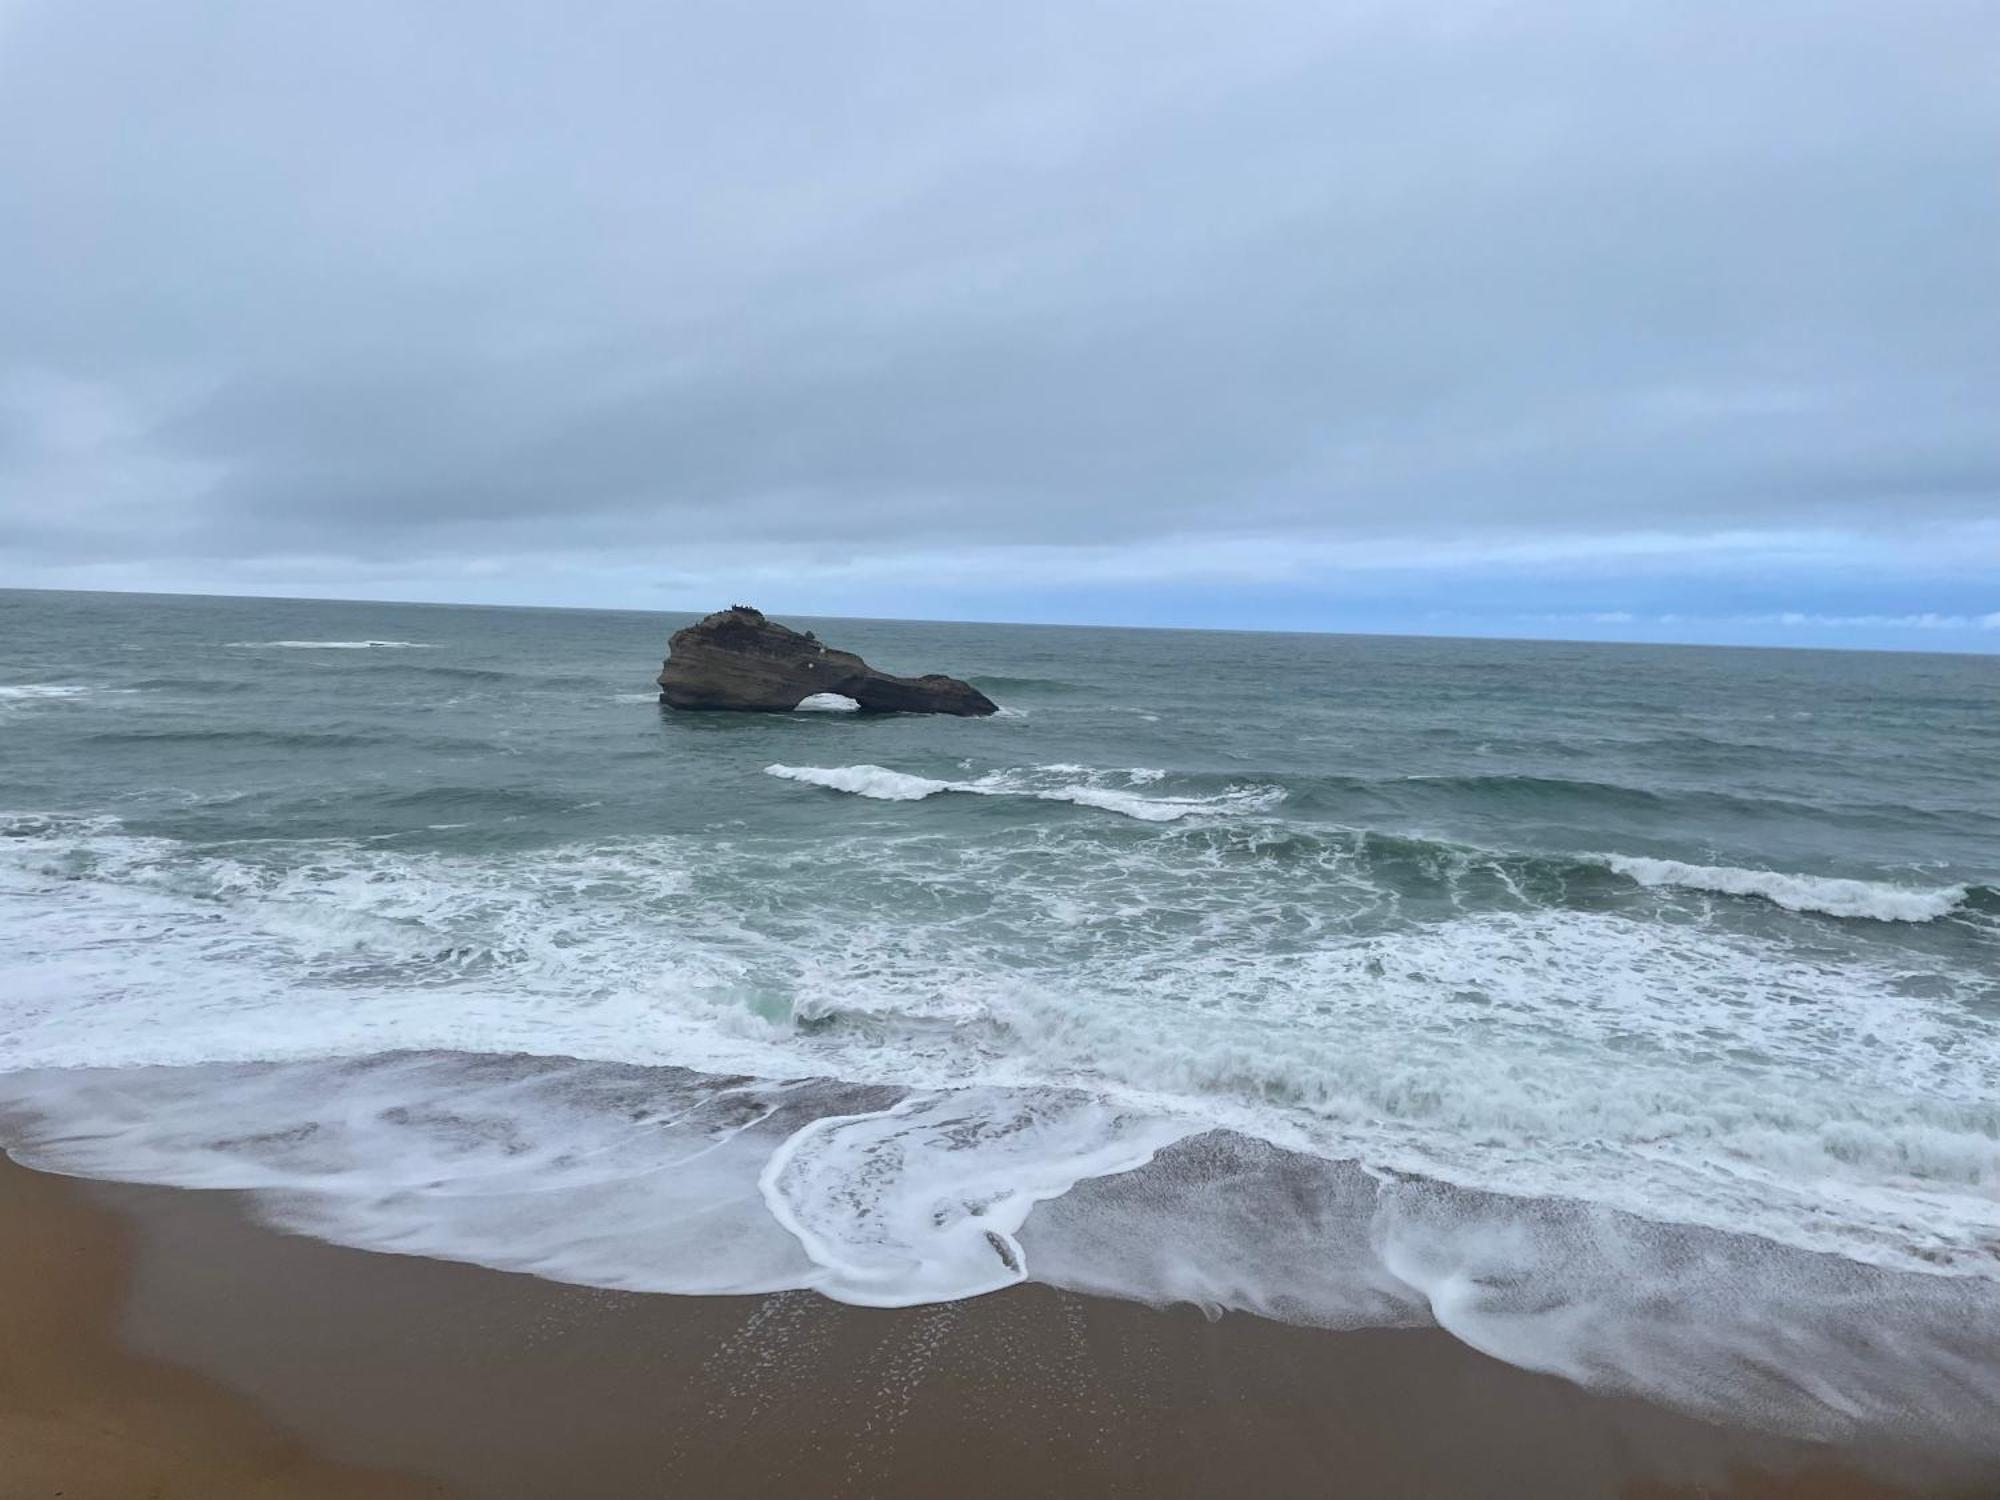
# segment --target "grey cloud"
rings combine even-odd
[[[612,5],[568,17],[537,5],[48,3],[20,8],[0,40],[0,543],[30,561],[399,557],[556,549],[624,555],[667,538],[712,549],[848,544],[895,550],[1200,545],[1203,537],[1441,540],[1838,526],[1855,536],[1986,519],[2000,497],[2000,316],[1989,290],[2000,267],[2000,14],[1983,4],[1321,6]],[[52,385],[120,417],[53,435]]]

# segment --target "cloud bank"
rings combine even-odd
[[[1527,613],[1737,621],[1746,640],[1799,631],[1782,616],[1849,620],[1843,639],[1906,635],[1906,615],[1969,622],[1922,632],[1982,646],[2000,572],[2000,101],[2000,12],[1985,3],[1555,4],[971,4],[531,6],[17,0],[0,15],[0,582],[689,607],[752,591],[774,607],[839,612],[1419,629],[1440,611],[1495,630]]]

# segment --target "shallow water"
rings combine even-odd
[[[112,1178],[261,1189],[271,1217],[343,1242],[513,1267],[571,1281],[689,1293],[808,1286],[864,1304],[950,1299],[1026,1278],[1337,1326],[1434,1322],[1514,1362],[1815,1432],[1894,1424],[1963,1436],[2000,1401],[2000,661],[1984,658],[806,621],[886,669],[964,674],[1004,706],[997,719],[688,715],[659,708],[649,682],[678,616],[14,593],[0,603],[0,1094],[21,1117],[13,1149],[32,1163]]]

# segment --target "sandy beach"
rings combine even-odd
[[[14,1497],[481,1497],[1074,1495],[1832,1497],[1993,1493],[1993,1479],[1917,1453],[1841,1452],[1723,1428],[1501,1365],[1434,1331],[1323,1332],[1068,1295],[1033,1285],[960,1304],[888,1312],[842,1306],[808,1293],[729,1298],[647,1296],[588,1290],[440,1261],[346,1250],[262,1228],[234,1195],[76,1182],[0,1166],[0,1207],[10,1228],[0,1255],[0,1496]]]

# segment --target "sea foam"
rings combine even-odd
[[[1689,922],[1658,923],[1598,909],[1443,910],[1381,926],[1392,892],[1369,840],[1322,837],[1281,860],[1239,855],[1298,832],[1262,822],[1194,821],[1145,835],[1092,819],[1039,819],[987,840],[913,831],[782,843],[644,838],[453,855],[331,839],[193,846],[61,815],[0,819],[0,1097],[35,1122],[15,1139],[24,1161],[81,1175],[249,1190],[274,1223],[345,1244],[487,1264],[587,1285],[703,1293],[809,1288],[870,1305],[952,1299],[1025,1279],[1153,1301],[1187,1300],[1328,1327],[1433,1325],[1519,1366],[1819,1433],[1900,1420],[1975,1431],[1995,1378],[1952,1343],[1996,1316],[1996,1027],[1952,992],[1903,991],[1895,968]],[[1060,766],[1013,774],[1038,787],[1146,783],[1145,773]],[[1857,1351],[1837,1315],[1864,1304],[1881,1337]],[[1917,1385],[1941,1394],[1920,1414],[1896,1404]]]
[[[814,1283],[830,1296],[861,1305],[906,1306],[976,1295],[1027,1279],[1026,1257],[1016,1236],[1036,1205],[1065,1193],[1083,1179],[1132,1170],[1191,1130],[1185,1123],[1119,1110],[1084,1095],[1042,1090],[976,1090],[914,1095],[885,1110],[854,1116],[827,1116],[799,1130],[773,1152],[758,1181],[773,1218],[797,1238],[809,1257],[827,1273]]]
[[[1572,1202],[1492,1194],[1295,1152],[1067,1090],[983,1088],[904,1092],[819,1080],[757,1081],[569,1059],[407,1052],[355,1060],[19,1075],[7,1081],[10,1103],[29,1118],[15,1154],[47,1171],[252,1194],[253,1209],[278,1227],[361,1248],[445,1258],[618,1290],[718,1295],[811,1289],[859,1306],[903,1306],[965,1298],[1029,1280],[1101,1295],[1242,1311],[1321,1328],[1438,1327],[1501,1361],[1700,1412],[1830,1440],[1872,1430],[1994,1452],[2000,1374],[1984,1356],[2000,1333],[2000,1302],[1981,1278],[1899,1274]],[[1850,1318],[1866,1307],[1871,1336],[1857,1341]]]
[[[1290,1146],[1522,1194],[1558,1195],[1909,1268],[1989,1265],[2000,1179],[2000,1029],[1977,1008],[1979,979],[1940,970],[1912,991],[1908,967],[1594,910],[1479,911],[1380,928],[1385,892],[1363,846],[1323,849],[1314,861],[1215,862],[1258,825],[1195,822],[1135,841],[1084,820],[1042,822],[1003,842],[906,833],[885,861],[879,835],[822,838],[792,853],[651,838],[452,858],[382,842],[255,842],[200,851],[123,832],[113,819],[15,818],[0,825],[0,1066],[64,1068],[301,1060],[408,1049],[543,1053],[771,1077],[813,1075],[901,1089],[1083,1087],[1124,1107],[1227,1126]]]

